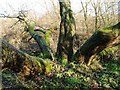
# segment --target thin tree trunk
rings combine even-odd
[[[40,48],[40,50],[41,50],[43,54],[43,58],[48,58],[53,60],[54,59],[53,54],[51,51],[50,47],[47,45],[45,40],[44,40],[42,36],[38,35],[34,30],[34,25],[35,27],[34,23],[30,23],[26,25],[28,25],[28,26],[27,30],[30,34],[35,40],[38,44]]]
[[[98,54],[103,50],[106,48],[112,47],[116,45],[120,44],[120,21],[119,23],[113,26],[106,28],[101,29],[96,31],[83,45],[79,50],[76,50],[78,51],[74,54],[73,59],[73,60],[77,60],[81,63],[85,62],[87,65],[90,65],[91,62],[96,56]]]
[[[88,18],[87,17],[88,9],[88,5],[89,1],[88,3],[86,2],[84,7],[84,5],[82,1],[81,0],[82,9],[83,7],[84,19],[86,28],[87,34],[88,32],[88,27],[87,20]]]

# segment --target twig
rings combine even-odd
[[[40,29],[36,29],[33,31],[39,31],[45,34],[47,32],[44,30]]]

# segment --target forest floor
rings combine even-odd
[[[46,73],[45,75],[41,74],[28,76],[29,77],[24,77],[22,74],[12,71],[7,68],[6,69],[2,69],[2,78],[3,90],[11,90],[15,89],[20,90],[49,90],[47,89],[54,90],[58,90],[60,89],[67,90],[65,89],[69,90],[73,89],[78,90],[97,90],[95,89],[102,90],[120,90],[120,62],[119,60],[115,60],[111,59],[113,60],[109,60],[102,62],[95,61],[88,67],[84,65],[86,64],[76,64],[73,62],[72,62],[67,65],[60,64],[56,64],[53,68],[57,68],[56,71],[54,71],[50,73]]]

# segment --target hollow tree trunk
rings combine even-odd
[[[64,57],[64,60],[67,59],[70,61],[72,57],[73,53],[73,39],[75,32],[75,21],[73,15],[73,13],[71,9],[70,1],[68,0],[59,0],[60,8],[61,23],[60,24],[60,31],[58,44],[57,51],[57,55],[59,59],[63,59]]]
[[[19,50],[18,50],[10,44],[7,42],[1,39],[0,40],[1,42],[2,40],[2,46],[1,44],[2,48],[2,68],[5,69],[3,68],[8,68],[16,72],[20,72],[26,76],[28,76],[32,74],[36,74],[37,75],[39,73],[44,73],[51,72],[53,63],[51,60],[47,59],[43,60],[43,59],[37,57],[31,56]]]
[[[82,46],[79,50],[76,50],[78,51],[74,54],[73,59],[73,60],[77,60],[81,63],[84,62],[88,65],[90,65],[91,61],[96,57],[96,55],[106,48],[112,47],[117,45],[120,44],[120,21],[119,23],[113,26],[106,28],[101,29],[96,31]]]

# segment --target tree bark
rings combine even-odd
[[[33,75],[31,74],[35,74],[37,75],[39,73],[47,73],[52,71],[52,67],[53,63],[51,60],[47,59],[43,60],[43,59],[37,57],[31,56],[19,50],[18,50],[10,44],[4,40],[0,39],[1,42],[2,40],[2,46],[1,44],[2,48],[2,68],[5,69],[3,68],[8,68],[16,72],[21,73],[26,76]]]
[[[54,59],[53,54],[51,51],[50,47],[46,44],[46,42],[43,38],[43,37],[39,35],[34,31],[34,27],[35,27],[34,23],[30,22],[32,23],[27,24],[28,28],[27,26],[27,30],[30,34],[35,40],[38,44],[40,48],[40,50],[41,50],[43,54],[43,58],[48,58],[53,60]]]
[[[74,60],[76,60],[80,62],[81,63],[85,62],[87,65],[90,65],[91,62],[96,56],[98,54],[103,50],[106,48],[112,47],[117,45],[120,44],[120,21],[119,23],[113,26],[106,28],[101,29],[96,31],[82,46],[79,50],[76,50],[78,51],[74,54],[73,59]]]
[[[75,20],[73,16],[73,13],[71,9],[70,1],[68,0],[59,0],[60,8],[61,23],[60,24],[60,31],[58,44],[57,51],[57,55],[59,59],[63,59],[63,58],[68,60],[70,61],[72,57],[73,53],[73,39],[75,32],[75,27],[76,29],[75,24]]]

